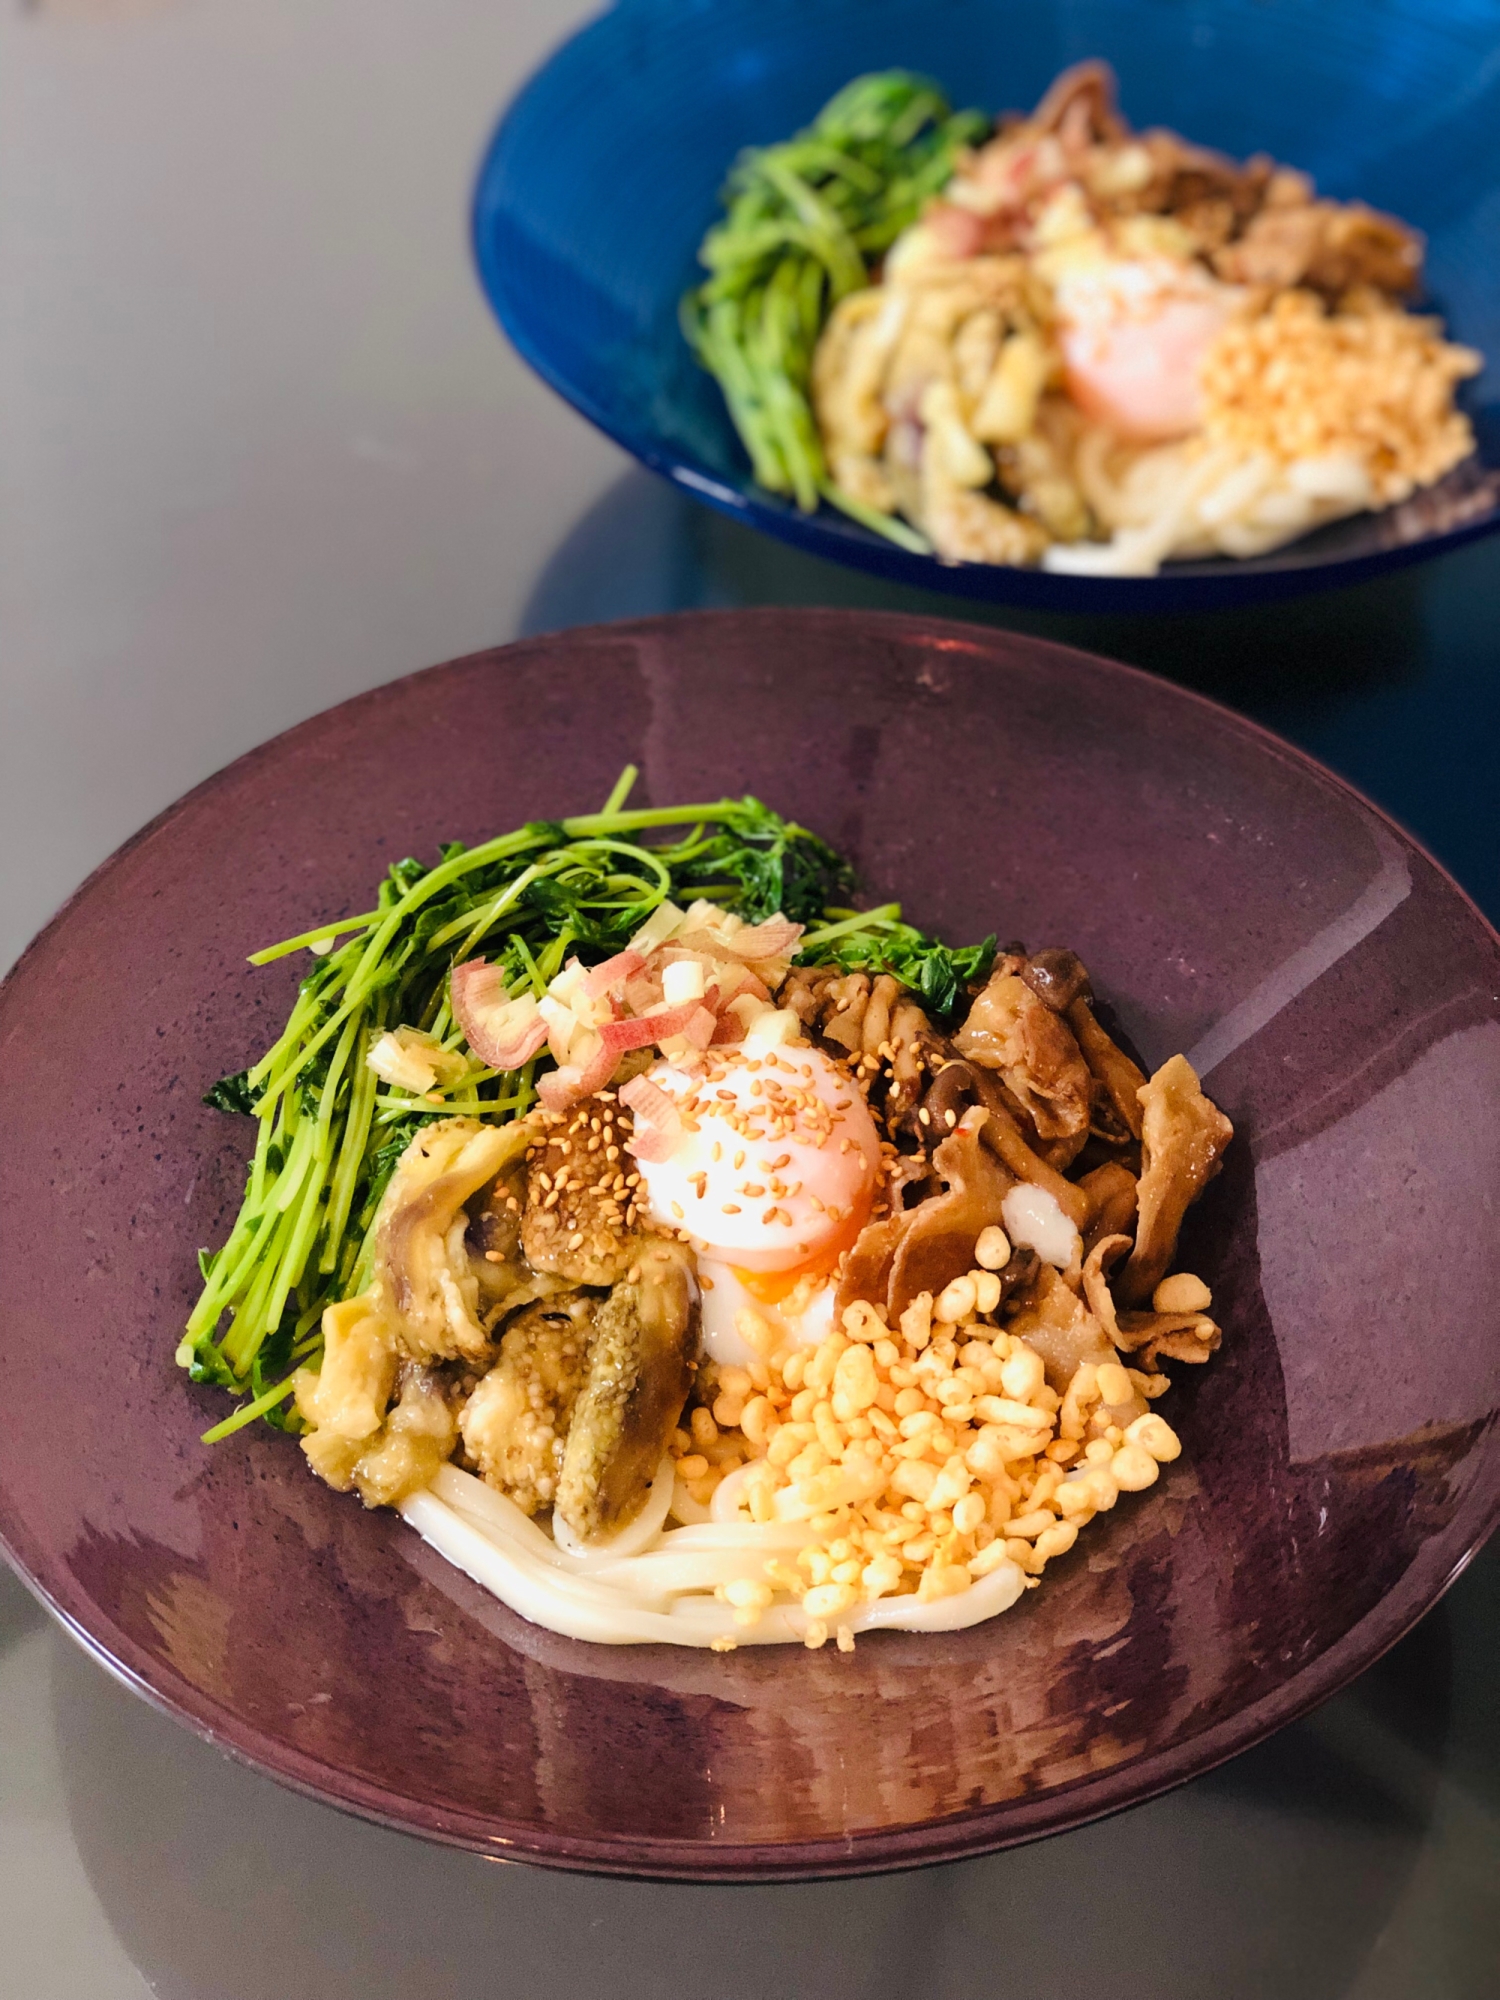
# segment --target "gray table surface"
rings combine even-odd
[[[404,671],[532,631],[675,606],[764,602],[891,604],[975,614],[841,573],[754,539],[646,478],[531,379],[496,332],[473,282],[464,233],[470,177],[496,108],[585,8],[564,0],[4,0],[0,30],[0,965],[9,961],[83,875],[142,822],[222,763],[313,711]],[[0,1569],[0,1995],[5,2000],[278,2000],[605,1993],[679,2000],[1030,1995],[1062,1987],[1120,2000],[1475,2000],[1500,1992],[1500,1736],[1493,1664],[1500,1628],[1500,1561],[1492,1548],[1409,1638],[1342,1696],[1220,1772],[1120,1818],[1024,1851],[885,1881],[723,1891],[599,1882],[452,1854],[348,1820],[234,1765],[117,1688]],[[1491,545],[1359,592],[1210,621],[1001,620],[1108,650],[1209,688],[1325,755],[1416,829],[1495,915],[1500,551]]]

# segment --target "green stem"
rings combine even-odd
[[[808,951],[819,948],[842,937],[864,930],[881,927],[900,920],[902,905],[894,901],[867,912],[857,914],[845,920],[805,932],[798,946],[798,956],[805,956]]]
[[[247,1295],[235,1312],[232,1324],[220,1347],[225,1359],[237,1377],[244,1377],[268,1329],[264,1322],[264,1307],[279,1268],[293,1219],[284,1213],[271,1233],[269,1251],[258,1264]]]
[[[358,1057],[351,1077],[349,1101],[343,1136],[334,1170],[325,1225],[324,1246],[319,1262],[320,1271],[330,1272],[336,1268],[340,1241],[347,1223],[358,1174],[366,1152],[378,1081],[366,1060],[369,1043],[369,1030],[358,1028]]]
[[[381,913],[377,911],[323,925],[250,955],[247,962],[256,967],[263,966],[301,949],[343,934],[365,929],[378,920]]]
[[[638,766],[628,763],[624,768],[611,791],[602,809],[605,815],[617,814],[623,807],[639,776]]]
[[[824,498],[852,519],[915,554],[931,555],[933,545],[925,535],[897,517],[883,512],[857,499],[831,480],[825,480],[820,489]]]
[[[214,1444],[233,1434],[281,1403],[293,1391],[295,1377],[290,1376],[201,1435],[201,1443]]]

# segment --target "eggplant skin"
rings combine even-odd
[[[466,1450],[477,1463],[481,1476],[532,1516],[553,1503],[572,1414],[585,1380],[597,1300],[583,1291],[570,1291],[526,1306],[511,1318],[501,1339],[499,1361],[480,1380],[461,1411],[460,1426]]]
[[[701,1323],[697,1280],[691,1252],[677,1242],[643,1239],[626,1278],[616,1284],[596,1314],[585,1383],[574,1409],[556,1493],[555,1510],[583,1543],[605,1541],[628,1525],[643,1505],[692,1386],[698,1359]]]
[[[455,1359],[475,1362],[487,1359],[492,1347],[478,1316],[479,1286],[463,1241],[468,1221],[464,1206],[523,1152],[528,1138],[524,1122],[489,1128],[471,1119],[454,1117],[432,1123],[416,1134],[400,1158],[383,1200],[377,1225],[373,1292],[378,1308],[391,1318],[401,1351],[420,1364]]]

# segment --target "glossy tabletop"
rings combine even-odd
[[[464,228],[471,172],[498,105],[585,9],[535,0],[321,0],[11,0],[0,18],[0,953],[7,963],[82,876],[143,821],[230,757],[328,703],[418,666],[531,632],[675,607],[780,602],[886,605],[972,617],[760,542],[639,473],[531,380],[494,332],[469,268]],[[234,1765],[116,1687],[0,1572],[0,2000],[242,2000],[478,1994],[661,1996],[1008,1996],[1079,1987],[1117,1999],[1478,2000],[1500,1987],[1500,1735],[1492,1665],[1500,1628],[1500,1551],[1491,1546],[1417,1630],[1345,1694],[1226,1768],[1130,1814],[1026,1850],[889,1880],[759,1889],[661,1887],[560,1876],[442,1851],[342,1818]],[[1125,658],[1218,694],[1322,756],[1412,828],[1495,918],[1500,909],[1495,787],[1500,764],[1500,548],[1490,544],[1354,593],[1204,620],[1026,620],[1027,627]],[[60,1449],[89,1451],[56,1410]],[[0,1217],[0,1255],[24,1256]]]

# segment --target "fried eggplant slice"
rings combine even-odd
[[[598,1299],[579,1290],[528,1306],[514,1315],[502,1336],[499,1359],[471,1393],[458,1421],[464,1444],[484,1480],[506,1494],[530,1516],[550,1506],[555,1498],[570,1422],[586,1380]]]
[[[524,1121],[494,1128],[464,1117],[437,1121],[417,1133],[401,1157],[385,1194],[377,1227],[372,1294],[377,1306],[391,1318],[401,1347],[410,1358],[422,1362],[454,1359],[479,1360],[489,1352],[489,1338],[479,1319],[479,1287],[465,1243],[469,1220],[465,1204],[525,1149],[529,1131]]]
[[[302,1366],[294,1377],[297,1412],[314,1431],[354,1442],[373,1435],[383,1422],[400,1364],[394,1327],[367,1294],[326,1307],[322,1317],[323,1351],[318,1370]]]
[[[519,1233],[526,1260],[535,1271],[554,1275],[574,1284],[609,1286],[618,1280],[634,1260],[638,1174],[625,1146],[631,1129],[627,1121],[622,1125],[614,1096],[584,1098],[567,1113],[550,1118],[543,1133],[528,1151],[525,1200]]]
[[[699,1295],[691,1253],[680,1243],[651,1238],[636,1241],[630,1271],[597,1310],[585,1382],[573,1410],[553,1509],[583,1543],[605,1542],[635,1519],[646,1499],[694,1380],[700,1337]]]
[[[457,1424],[441,1381],[430,1371],[408,1362],[404,1367],[400,1393],[377,1437],[369,1442],[352,1469],[352,1479],[367,1508],[396,1504],[401,1498],[429,1484],[442,1464],[450,1457],[457,1437]]]

